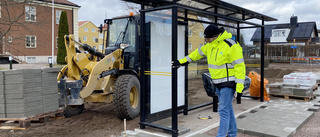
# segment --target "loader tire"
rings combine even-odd
[[[129,75],[125,74],[127,75],[122,75],[118,77],[116,81],[114,86],[113,103],[115,112],[117,116],[121,119],[132,119],[138,116],[140,112],[140,83],[137,77],[133,75]]]
[[[67,118],[73,116],[78,115],[82,113],[84,109],[84,104],[80,105],[68,105],[64,111],[64,116]]]

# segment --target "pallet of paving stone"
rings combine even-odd
[[[316,99],[316,95],[306,96],[292,95],[278,94],[274,93],[270,93],[268,94],[276,97],[283,97],[285,99],[301,99],[308,102],[309,101],[314,100],[312,99]]]
[[[36,116],[32,116],[24,118],[0,118],[0,130],[3,129],[21,130],[24,130],[30,128],[32,123],[42,123],[47,121],[50,119],[59,119],[64,118],[64,109],[58,109],[60,110],[53,111],[46,113],[40,114]],[[16,126],[11,126],[14,125]],[[17,124],[19,125],[16,125]]]

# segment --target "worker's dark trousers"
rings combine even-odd
[[[219,101],[219,106],[218,110],[220,117],[220,124],[218,133],[217,137],[226,137],[227,134],[228,136],[232,137],[236,137],[237,133],[237,130],[236,121],[232,105],[233,97],[234,93],[234,89],[227,87],[219,89],[217,87],[216,89],[216,93],[218,97]]]

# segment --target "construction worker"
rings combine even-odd
[[[237,131],[236,121],[232,105],[234,95],[241,95],[244,87],[245,75],[245,66],[241,46],[236,42],[232,38],[232,34],[228,32],[222,28],[219,29],[216,25],[212,24],[205,28],[204,35],[206,44],[198,48],[194,51],[182,59],[174,61],[172,64],[173,67],[178,67],[186,65],[190,63],[198,60],[204,57],[207,57],[208,68],[213,82],[216,88],[216,93],[218,97],[219,101],[219,107],[218,111],[220,116],[220,124],[218,133],[217,137],[225,137],[227,136],[236,137]]]

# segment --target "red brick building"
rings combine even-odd
[[[78,35],[78,12],[79,6],[66,0],[54,0],[54,47],[52,50],[52,0],[24,0],[17,2],[12,1],[0,0],[1,11],[0,20],[0,36],[2,36],[0,44],[0,63],[7,63],[8,57],[11,55],[17,62],[38,63],[48,63],[48,57],[52,57],[52,51],[54,51],[54,64],[56,61],[57,49],[57,42],[59,23],[60,15],[63,10],[67,12],[68,23],[69,29],[69,33],[72,34]]]

